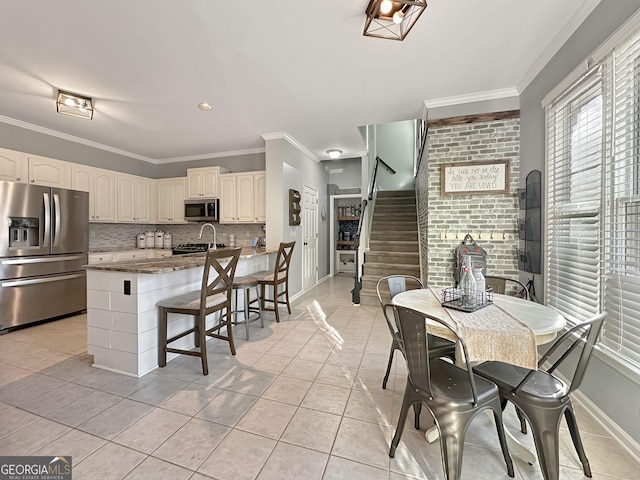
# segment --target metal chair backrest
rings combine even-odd
[[[575,368],[573,375],[569,377],[570,384],[569,389],[569,393],[579,388],[583,380],[594,346],[598,339],[604,323],[607,314],[605,312],[572,327],[555,341],[552,345],[540,359],[538,363],[538,368],[552,374],[569,356],[578,346],[582,346],[582,350]],[[526,376],[514,390],[516,395],[535,373],[535,369]],[[552,356],[557,357],[549,368],[544,369],[544,365]]]
[[[526,286],[517,280],[511,278],[495,276],[485,276],[485,282],[487,287],[492,287],[494,293],[503,294],[508,294],[520,297],[521,298],[529,299],[529,293]]]
[[[477,391],[466,345],[455,328],[442,320],[411,309],[387,304],[384,309],[392,308],[402,341],[403,352],[407,362],[409,380],[414,387],[424,390],[431,397],[435,397],[432,383],[427,336],[426,320],[435,322],[445,327],[455,335],[462,349],[473,397],[473,406],[477,404]]]
[[[230,249],[208,250],[205,263],[202,282],[200,304],[201,315],[205,315],[206,306],[208,297],[218,294],[224,294],[230,302],[232,287],[236,269],[242,248],[239,247],[234,249]],[[223,266],[220,262],[221,259],[229,259],[228,263]],[[216,272],[215,277],[211,278],[211,269]]]
[[[288,243],[280,243],[276,259],[274,270],[274,280],[276,283],[280,280],[287,278],[292,256],[293,250],[295,245],[295,241]]]
[[[401,340],[397,335],[397,327],[394,328],[393,323],[387,314],[385,307],[396,294],[403,292],[407,290],[418,289],[424,288],[422,283],[417,277],[406,275],[389,275],[379,279],[377,283],[376,290],[379,302],[389,329],[393,338],[397,340]],[[385,284],[388,286],[389,296],[386,296],[383,288]]]

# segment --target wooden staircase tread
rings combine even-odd
[[[388,269],[394,268],[399,269],[403,268],[414,269],[419,269],[421,266],[414,264],[399,264],[395,263],[373,262],[365,262],[365,268],[390,268]]]
[[[371,255],[371,254],[375,255],[379,255],[386,254],[396,256],[419,256],[419,252],[418,251],[414,252],[408,251],[398,251],[398,252],[386,250],[374,251],[370,250],[365,253],[366,254]]]

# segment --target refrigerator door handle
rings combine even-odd
[[[43,246],[48,246],[50,239],[51,223],[50,204],[49,193],[43,193],[44,205],[44,227]]]
[[[63,261],[80,260],[84,257],[81,255],[72,255],[70,256],[61,256],[41,258],[15,258],[4,260],[0,263],[3,265],[15,265],[28,264],[45,263],[49,263]]]
[[[60,230],[61,226],[60,209],[60,200],[58,194],[53,194],[54,201],[55,219],[55,227],[53,241],[53,247],[58,247],[59,245]]]
[[[85,276],[85,273],[81,273],[79,274],[65,275],[42,278],[22,280],[16,280],[8,281],[0,283],[0,287],[14,287],[46,283],[83,277]]]

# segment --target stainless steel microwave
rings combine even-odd
[[[219,219],[219,199],[214,199],[211,198],[207,199],[195,199],[185,200],[184,210],[185,214],[185,221],[194,221],[217,222]]]

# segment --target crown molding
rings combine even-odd
[[[211,159],[216,158],[237,156],[264,153],[266,149],[263,147],[255,148],[214,153],[193,155],[160,159],[154,160],[154,163],[161,164],[190,161]]]
[[[542,70],[553,57],[569,39],[597,6],[601,0],[585,0],[577,9],[569,20],[558,33],[551,42],[536,59],[516,86],[517,92],[522,93]]]
[[[156,160],[151,158],[126,151],[88,140],[44,127],[28,123],[23,121],[0,115],[0,122],[8,124],[36,132],[44,134],[72,142],[81,144],[127,157],[136,159],[150,163],[156,163]]]
[[[514,88],[509,88],[507,89],[503,89],[476,93],[451,97],[446,97],[430,100],[424,100],[424,109],[444,107],[454,105],[500,99],[518,96],[518,91]]]
[[[262,138],[266,141],[271,140],[277,140],[281,139],[286,141],[299,150],[315,162],[317,163],[321,160],[306,147],[296,140],[286,132],[274,132],[276,133],[261,134]]]
[[[8,124],[29,130],[87,146],[153,164],[163,164],[208,159],[262,153],[266,152],[264,147],[213,153],[209,153],[160,159],[148,157],[95,142],[47,128],[8,117],[0,115],[0,122]]]

